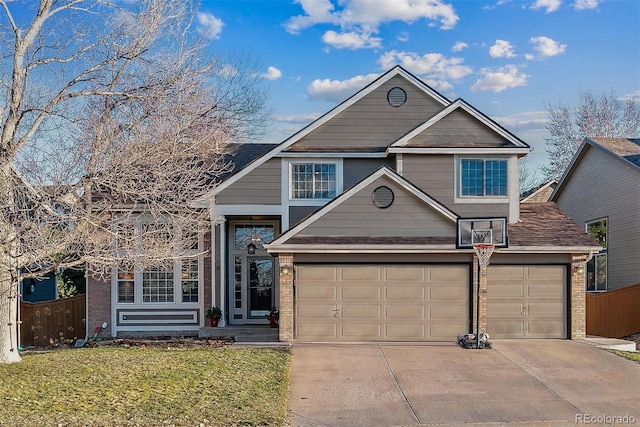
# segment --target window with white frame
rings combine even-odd
[[[116,302],[121,304],[194,303],[199,302],[199,292],[201,287],[202,237],[194,234],[186,234],[184,239],[186,246],[184,250],[185,258],[180,260],[142,267],[122,267],[115,270]],[[179,248],[181,241],[173,226],[169,224],[149,224],[139,221],[129,225],[115,224],[117,252],[122,256],[126,255],[134,246],[138,250],[143,250],[161,242],[165,244],[169,243],[174,248]],[[135,239],[138,243],[132,244]]]
[[[335,162],[297,162],[290,165],[291,199],[298,200],[331,199],[335,197],[337,193],[338,181],[338,164]]]
[[[587,262],[586,269],[586,290],[590,292],[599,292],[607,290],[607,238],[608,227],[606,218],[596,220],[585,223],[586,232],[593,238],[599,242],[603,249],[600,253],[596,254]]]
[[[499,159],[460,158],[458,167],[459,171],[458,188],[458,195],[462,197],[498,197],[507,196],[507,160]]]

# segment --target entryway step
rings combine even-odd
[[[199,337],[204,338],[227,337],[232,337],[235,341],[246,342],[279,342],[279,329],[263,325],[251,326],[236,326],[214,327],[204,327],[199,329]]]

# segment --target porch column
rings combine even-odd
[[[294,335],[294,295],[293,291],[294,277],[293,254],[289,253],[280,253],[278,257],[279,263],[280,304],[279,311],[279,341],[292,343]]]
[[[217,224],[219,225],[220,233],[220,245],[219,252],[220,256],[218,262],[220,262],[220,304],[219,306],[222,312],[222,317],[220,318],[218,326],[222,327],[226,326],[226,261],[226,233],[224,227],[226,220],[225,216],[217,219]]]
[[[572,254],[570,291],[571,295],[570,299],[571,323],[570,339],[575,340],[583,340],[586,336],[586,301],[585,276],[586,264],[589,258],[588,256]]]

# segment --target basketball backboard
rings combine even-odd
[[[471,248],[476,244],[491,244],[497,247],[505,247],[508,245],[507,234],[507,222],[505,217],[489,217],[487,218],[458,218],[457,223],[457,248]]]

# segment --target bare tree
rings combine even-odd
[[[244,141],[260,131],[268,113],[259,80],[246,58],[224,61],[208,58],[205,44],[191,28],[197,4],[183,0],[141,0],[136,2],[80,0],[44,0],[19,3],[0,0],[0,41],[4,49],[0,55],[0,272],[0,363],[20,362],[15,333],[19,280],[86,263],[93,275],[109,276],[113,265],[144,265],[170,262],[185,255],[193,240],[208,227],[208,212],[193,202],[208,192],[230,165],[225,162],[229,141]],[[134,222],[144,217],[145,244],[143,248]]]
[[[541,168],[547,179],[557,179],[561,177],[585,137],[622,137],[631,138],[640,136],[640,106],[630,97],[623,101],[616,97],[615,93],[603,94],[599,99],[593,96],[591,92],[587,91],[579,94],[580,104],[575,111],[568,106],[560,103],[556,106],[548,105],[547,109],[549,120],[545,127],[550,133],[551,137],[546,139],[546,149],[549,156],[549,163]]]

